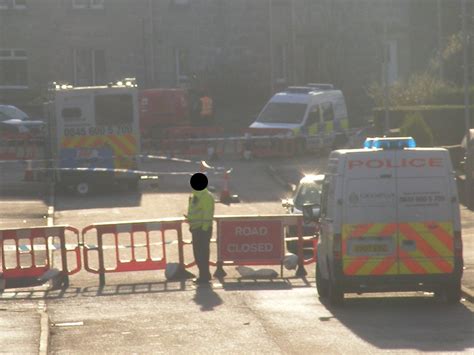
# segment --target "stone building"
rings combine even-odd
[[[291,84],[304,84],[308,82],[330,82],[345,91],[349,106],[354,112],[362,113],[370,107],[365,90],[372,81],[381,81],[385,47],[389,83],[404,78],[423,60],[413,63],[412,53],[419,53],[411,40],[413,29],[413,5],[416,0],[0,0],[0,101],[23,104],[39,97],[49,81],[65,81],[78,85],[101,84],[128,76],[137,77],[140,87],[172,87],[189,84],[193,74],[214,94],[219,102],[229,104],[254,103],[259,106],[274,91]],[[436,48],[436,42],[428,42]]]

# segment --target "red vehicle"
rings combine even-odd
[[[158,88],[156,89],[150,89],[142,90],[139,95],[140,111],[140,130],[143,138],[157,138],[163,135],[163,129],[170,127],[190,125],[190,107],[188,90],[176,88]]]
[[[169,139],[186,138],[202,138],[219,136],[222,132],[221,128],[214,126],[213,115],[212,99],[202,91],[196,91],[193,97],[191,89],[173,88],[157,88],[142,90],[139,95],[140,107],[140,129],[142,138],[160,139],[163,138]]]

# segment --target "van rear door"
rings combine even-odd
[[[395,168],[386,162],[395,160],[395,151],[376,151],[372,150],[352,153],[348,155],[344,172],[342,230],[342,247],[343,269],[344,274],[348,276],[393,275],[398,273],[397,230]]]
[[[442,151],[419,150],[396,150],[397,170],[397,210],[399,225],[399,273],[403,275],[416,274],[436,274],[451,273],[454,268],[453,240],[454,236],[454,211],[450,188],[450,164],[446,153]]]

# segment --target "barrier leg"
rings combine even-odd
[[[302,220],[300,219],[299,218],[297,227],[298,237],[297,245],[298,259],[298,265],[295,276],[299,277],[303,277],[307,275],[307,272],[304,267],[304,263],[303,244],[303,240],[302,236],[303,232],[302,225]]]
[[[224,271],[223,267],[223,263],[222,261],[218,261],[216,264],[216,270],[213,275],[214,277],[218,278],[222,278],[226,276],[228,274]]]
[[[99,271],[99,283],[100,287],[106,286],[105,285],[105,268],[103,251],[103,247],[102,234],[98,232],[97,239],[98,237],[97,243],[98,241],[98,251]]]
[[[185,266],[184,265],[184,250],[183,252],[184,245],[181,228],[179,228],[177,237],[178,239],[178,251],[179,263],[178,270],[172,280],[178,280],[194,278],[195,276],[194,274],[186,270]]]
[[[62,269],[59,278],[59,280],[57,280],[57,284],[53,284],[53,288],[65,288],[69,287],[68,267],[67,264],[67,254],[66,247],[65,234],[63,229],[60,236],[61,250],[61,257]]]

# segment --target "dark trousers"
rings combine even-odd
[[[199,279],[204,280],[210,280],[211,276],[209,268],[210,248],[210,241],[212,233],[212,230],[206,231],[201,230],[203,229],[195,229],[191,230],[192,236],[192,241],[194,257],[199,270]]]

